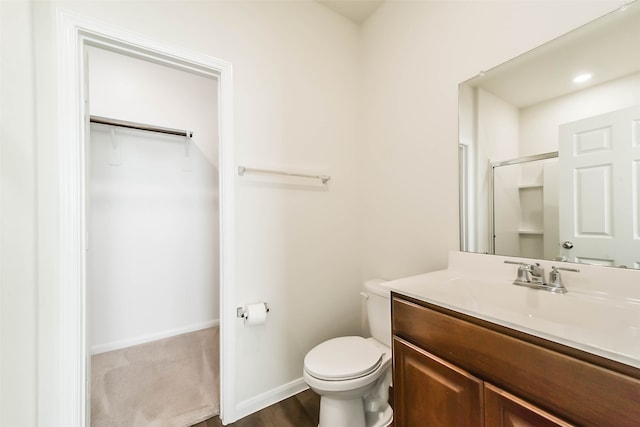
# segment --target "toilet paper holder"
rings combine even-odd
[[[245,307],[237,307],[237,317],[246,319],[248,315],[247,311]],[[264,303],[263,303],[265,307],[265,310],[267,313],[271,310],[266,302]]]

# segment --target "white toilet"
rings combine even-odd
[[[352,336],[333,338],[318,345],[308,352],[304,360],[304,379],[311,389],[320,395],[320,420],[319,427],[383,427],[391,424],[393,417],[392,409],[388,403],[388,390],[391,383],[391,334],[390,291],[379,280],[365,282],[363,295],[367,298],[367,312],[372,338]]]

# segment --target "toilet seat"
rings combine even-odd
[[[370,341],[358,336],[332,338],[320,344],[311,350],[305,357],[304,366],[308,374],[319,379],[329,381],[341,381],[364,377],[379,368],[382,363],[384,352]]]

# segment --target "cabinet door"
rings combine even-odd
[[[483,427],[483,382],[462,370],[401,339],[394,337],[393,347],[394,355],[394,427]]]
[[[535,406],[512,395],[490,384],[485,383],[485,397],[486,413],[485,423],[487,427],[571,427],[572,425],[563,421]]]

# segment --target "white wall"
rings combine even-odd
[[[477,144],[481,149],[483,154],[478,156],[481,161],[489,160],[489,162],[509,160],[518,157],[519,117],[519,112],[517,108],[491,93],[478,88],[477,112],[478,140]],[[483,164],[483,168],[487,168],[488,164]]]
[[[26,5],[1,2],[3,90],[10,84],[22,90],[1,99],[3,113],[11,109],[17,116],[2,120],[3,128],[23,131],[14,139],[2,138],[2,308],[2,425],[34,425],[37,411],[40,425],[55,425],[58,407],[58,314],[58,238],[57,123],[59,107],[56,92],[55,7],[62,6],[156,40],[232,61],[234,66],[236,139],[238,162],[321,170],[333,176],[328,192],[265,185],[243,178],[238,180],[237,303],[266,300],[274,307],[266,327],[245,329],[238,324],[237,399],[243,401],[300,377],[302,355],[315,343],[334,334],[359,332],[359,302],[357,293],[363,276],[395,277],[444,267],[449,248],[457,248],[457,84],[477,73],[582,24],[616,7],[619,2],[387,2],[359,31],[355,25],[310,1],[288,2],[35,2],[33,16]],[[5,248],[25,247],[25,253],[16,255],[23,267],[10,270]],[[5,186],[16,181],[24,184],[15,198],[9,198]],[[4,67],[16,65],[22,73],[9,79]],[[35,36],[35,63],[29,54],[31,27]],[[32,356],[38,351],[37,372]],[[37,164],[37,192],[33,182]],[[38,102],[33,105],[34,86]]]
[[[9,427],[16,426],[32,426],[36,424],[37,356],[36,277],[36,197],[34,92],[33,23],[30,4],[22,2],[3,2],[0,7],[0,216],[0,425]]]
[[[92,353],[99,353],[216,325],[219,318],[219,257],[217,80],[92,47],[88,52],[91,115],[194,131],[191,139],[100,125],[92,125],[90,146],[89,229],[88,273],[90,334]]]
[[[492,171],[491,162],[516,158],[518,154],[517,140],[518,136],[518,110],[510,104],[490,93],[481,89],[477,89],[476,117],[477,133],[475,149],[475,168],[476,172],[475,193],[477,210],[475,218],[477,231],[475,235],[478,239],[475,247],[477,251],[483,253],[489,251],[490,247],[492,214],[491,201],[491,177]]]

